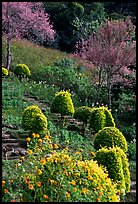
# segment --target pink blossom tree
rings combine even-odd
[[[39,37],[40,38],[49,44],[53,43],[54,42],[55,32],[52,25],[49,20],[49,15],[43,10],[42,5],[41,3],[37,2],[2,2],[2,31],[5,36],[6,34],[7,46],[7,55],[6,68],[9,70],[11,58],[11,50],[10,52],[11,39],[16,37],[17,38],[24,38],[28,36],[30,36],[33,38]]]
[[[111,107],[111,86],[114,79],[114,75],[120,71],[124,66],[126,70],[126,67],[130,65],[134,65],[136,61],[136,41],[134,40],[135,32],[135,27],[132,23],[130,17],[126,17],[125,21],[121,20],[114,20],[103,22],[99,29],[98,28],[97,32],[90,36],[86,39],[82,39],[81,41],[77,43],[76,48],[74,55],[83,58],[83,59],[88,61],[94,65],[98,70],[99,76],[99,87],[101,84],[102,73],[105,74],[104,78],[107,86],[108,92],[108,99],[109,107]]]

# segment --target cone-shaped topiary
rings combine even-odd
[[[125,138],[121,132],[117,128],[113,127],[107,127],[103,128],[104,129],[97,131],[99,132],[95,134],[94,141],[94,148],[97,150],[103,147],[110,147],[117,146],[121,148],[124,152],[127,152],[128,150],[127,142]]]
[[[90,122],[89,120],[90,125],[90,129],[91,128],[96,132],[97,132],[103,128],[105,127],[109,127],[110,126],[115,127],[114,117],[113,119],[111,112],[106,107],[102,106],[103,107],[95,108],[96,107],[92,108],[92,110],[90,116]]]
[[[2,77],[8,76],[8,70],[6,68],[2,67]]]
[[[32,105],[28,107],[24,110],[22,120],[22,125],[24,129],[25,130],[29,130],[31,134],[32,133],[39,133],[43,131],[46,131],[47,129],[47,119],[38,106],[34,105]]]
[[[59,91],[61,92],[57,92],[55,95],[55,97],[52,103],[50,109],[52,114],[53,113],[60,113],[61,115],[61,117],[66,115],[70,115],[73,116],[74,112],[74,106],[71,98],[71,94],[67,91]]]
[[[19,78],[21,82],[21,79],[25,77],[29,77],[31,74],[31,73],[27,65],[23,64],[17,64],[14,70],[14,74],[18,77],[19,77]]]
[[[126,191],[124,192],[129,192],[130,190],[130,175],[128,159],[127,159],[126,155],[123,150],[119,147],[115,147],[111,148],[112,147],[106,148],[104,147],[100,149],[96,152],[96,155],[94,159],[95,160],[97,161],[100,166],[100,164],[107,168],[108,174],[109,172],[109,177],[115,181],[116,183],[117,181],[117,187],[120,191],[121,194],[123,188]]]

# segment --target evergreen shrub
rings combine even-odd
[[[96,132],[97,132],[103,128],[105,127],[109,127],[110,126],[115,127],[115,124],[114,119],[110,111],[106,107],[102,106],[103,107],[95,108],[97,107],[92,108],[91,114],[90,117],[90,128],[91,128]]]
[[[117,128],[113,127],[107,127],[103,128],[104,129],[97,131],[99,132],[95,134],[94,139],[94,148],[97,150],[103,147],[110,147],[117,146],[121,148],[124,152],[127,152],[128,150],[127,142],[125,138],[121,132]]]
[[[129,165],[127,157],[123,150],[119,147],[110,147],[108,148],[104,147],[100,149],[96,152],[96,155],[94,159],[98,162],[99,166],[100,164],[106,167],[106,168],[109,174],[109,177],[112,179],[117,183],[117,187],[120,191],[121,194],[123,188],[126,191],[124,192],[129,192],[130,190],[130,176]]]

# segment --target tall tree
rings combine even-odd
[[[102,24],[95,34],[90,36],[87,40],[83,40],[83,39],[79,42],[78,43],[77,42],[75,55],[80,57],[94,64],[99,70],[99,86],[101,82],[101,80],[100,82],[102,72],[106,73],[106,83],[108,90],[108,99],[109,107],[111,107],[111,87],[113,79],[113,77],[118,71],[124,67],[135,64],[136,58],[136,41],[134,41],[135,30],[135,26],[132,23],[130,17],[126,17],[125,21],[121,20],[116,20],[106,21],[102,23]]]
[[[32,40],[36,39],[43,40],[47,42],[47,44],[50,44],[54,42],[55,30],[54,32],[53,27],[49,20],[49,16],[43,9],[41,5],[41,3],[35,2],[2,2],[2,33],[6,35],[7,43],[7,58],[6,67],[9,71],[11,59],[11,52],[10,47],[11,43],[11,39],[15,37],[18,38],[24,38],[28,37],[29,38],[31,37]]]

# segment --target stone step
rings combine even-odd
[[[10,148],[15,147],[19,147],[19,143],[17,142],[15,143],[4,143],[3,142],[2,147],[6,147],[7,146],[8,148],[12,147]]]
[[[18,142],[17,139],[8,138],[4,139],[2,137],[2,143],[17,143]]]

